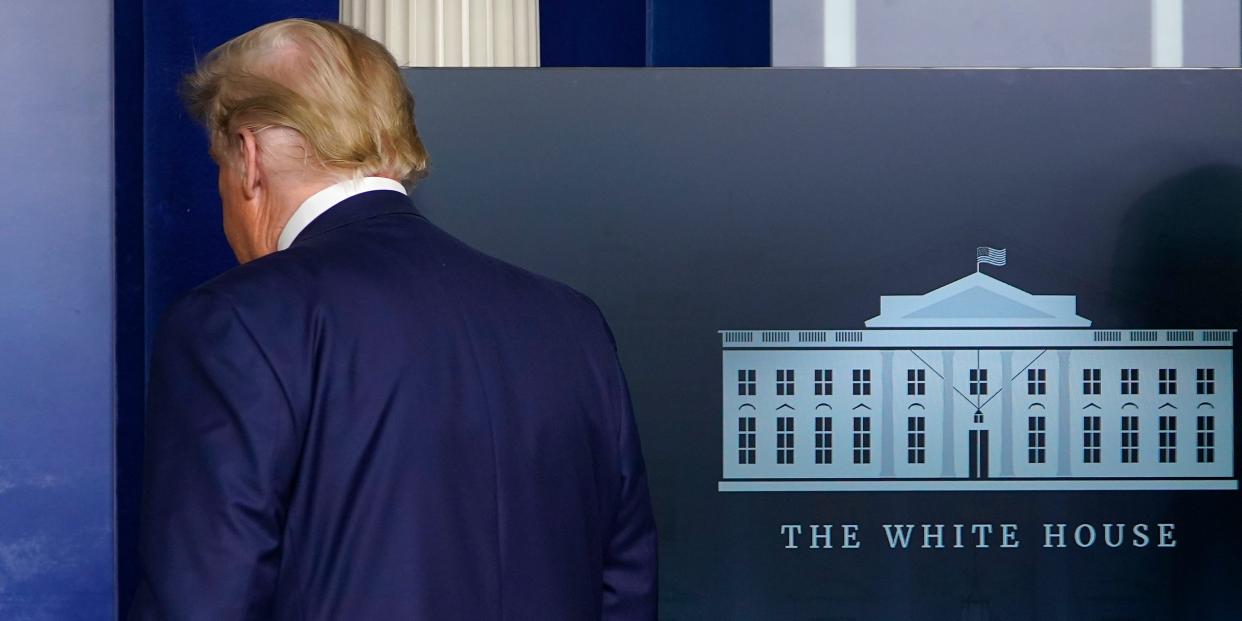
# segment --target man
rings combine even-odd
[[[485,256],[436,228],[414,210],[400,181],[419,177],[427,160],[413,123],[413,103],[389,53],[359,32],[335,23],[291,19],[258,28],[215,49],[185,83],[189,108],[207,127],[219,173],[225,235],[242,265],[197,288],[170,309],[157,336],[150,381],[142,536],[143,578],[132,619],[552,620],[656,618],[656,543],[646,478],[627,392],[608,327],[591,301],[571,289]]]

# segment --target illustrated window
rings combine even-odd
[[[756,417],[740,417],[738,428],[738,445],[739,449],[738,464],[756,464]]]
[[[1135,395],[1139,394],[1139,370],[1134,368],[1121,369],[1121,394],[1126,395]]]
[[[925,463],[925,451],[926,453],[925,440],[926,436],[925,429],[925,417],[921,416],[912,416],[907,419],[908,464],[921,464]]]
[[[871,422],[870,417],[853,417],[853,462],[856,464],[869,464],[871,461]]]
[[[1162,395],[1173,395],[1177,394],[1177,369],[1173,368],[1164,368],[1158,370],[1158,393]]]
[[[852,372],[852,381],[853,395],[871,395],[871,369],[854,369]]]
[[[1028,463],[1035,464],[1042,464],[1046,462],[1046,417],[1042,416],[1032,416],[1028,418]]]
[[[756,377],[756,370],[750,369],[743,369],[738,371],[738,396],[752,396],[756,395],[757,384]]]
[[[984,395],[988,394],[988,369],[969,369],[969,395]]]
[[[1027,369],[1027,385],[1028,395],[1045,395],[1047,382],[1046,375],[1046,369]]]
[[[1196,433],[1196,450],[1198,463],[1215,463],[1215,427],[1214,423],[1215,417],[1209,415],[1197,416]]]
[[[915,396],[925,395],[926,388],[925,383],[925,369],[909,369],[907,372],[907,394]]]
[[[1101,394],[1101,374],[1100,369],[1083,369],[1083,395],[1097,395]]]
[[[1130,415],[1121,417],[1121,463],[1137,463],[1139,460],[1139,454],[1138,450],[1139,442],[1139,420],[1138,416]]]
[[[829,417],[817,417],[815,420],[815,464],[832,464],[832,419]]]
[[[795,393],[794,383],[795,373],[793,369],[778,369],[776,372],[776,394],[779,396],[793,396]]]
[[[1083,418],[1083,459],[1084,463],[1100,463],[1101,457],[1101,417],[1097,416],[1087,416]]]
[[[1160,416],[1158,420],[1158,459],[1160,463],[1176,463],[1177,459],[1176,447],[1177,443],[1177,419],[1173,416]]]
[[[830,369],[817,369],[814,373],[814,394],[818,396],[829,396],[833,394],[833,371]]]
[[[1200,395],[1211,395],[1215,393],[1215,370],[1211,368],[1201,368],[1196,370],[1196,393]]]
[[[777,417],[777,464],[794,464],[794,417]]]

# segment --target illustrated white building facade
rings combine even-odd
[[[1075,296],[1029,294],[978,271],[924,295],[881,297],[881,312],[861,330],[723,330],[723,476],[720,491],[790,491],[1235,489],[1233,446],[1233,329],[1095,329],[1077,313]]]

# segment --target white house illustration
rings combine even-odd
[[[1106,490],[1237,489],[1233,453],[1233,329],[1091,329],[1091,321],[1077,315],[1074,295],[1032,295],[978,271],[923,295],[881,296],[880,313],[861,330],[723,330],[723,491]]]

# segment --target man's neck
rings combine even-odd
[[[380,190],[387,190],[406,193],[405,188],[397,181],[383,177],[365,177],[360,179],[351,179],[323,186],[305,196],[298,206],[290,212],[276,232],[275,247],[277,251],[287,249],[303,230],[312,222],[329,209],[348,198],[366,192]]]

